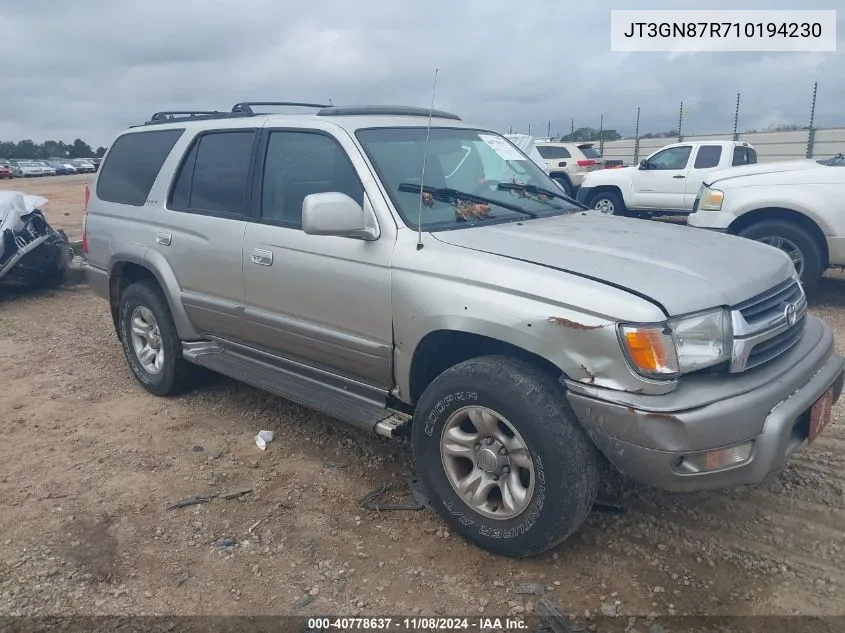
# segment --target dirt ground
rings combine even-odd
[[[801,449],[786,472],[760,487],[690,494],[665,494],[616,477],[607,484],[601,500],[621,506],[623,512],[596,511],[581,531],[554,551],[524,562],[495,557],[450,534],[436,516],[427,511],[374,512],[359,507],[362,496],[392,481],[392,500],[410,500],[401,478],[412,470],[407,443],[364,435],[326,417],[222,377],[185,396],[163,399],[146,394],[132,378],[112,327],[107,305],[82,285],[0,299],[0,602],[0,615],[87,614],[219,614],[506,615],[532,612],[537,596],[514,593],[515,583],[536,582],[561,610],[588,622],[603,610],[642,632],[668,615],[845,614],[845,404],[835,406],[835,421],[812,447]],[[78,237],[86,176],[26,180],[24,189],[48,197],[47,220]],[[845,354],[845,278],[836,273],[825,280],[811,308],[833,326]],[[196,494],[217,494],[209,503],[168,510],[170,503]],[[263,428],[277,433],[264,453],[256,447],[252,437]]]

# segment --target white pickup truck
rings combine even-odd
[[[692,212],[695,199],[700,187],[707,176],[718,170],[733,166],[757,163],[757,151],[747,143],[734,141],[678,142],[665,146],[641,161],[639,165],[622,168],[594,171],[587,174],[577,194],[578,201],[590,207],[612,215],[688,214]]]

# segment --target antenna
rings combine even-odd
[[[433,112],[434,101],[436,92],[437,78],[439,69],[435,69],[434,83],[433,87],[427,127],[426,132],[426,136],[421,175],[418,220],[418,240],[416,249],[419,250],[423,249],[421,225],[422,217],[423,199],[424,191],[423,191],[428,148]]]

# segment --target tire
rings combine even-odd
[[[596,209],[608,215],[614,215],[623,216],[628,213],[623,200],[620,195],[612,191],[600,191],[591,197],[589,207]]]
[[[457,534],[494,554],[515,557],[535,556],[554,547],[576,531],[590,512],[597,494],[601,456],[580,427],[558,381],[527,362],[503,356],[487,356],[465,361],[445,371],[426,388],[416,407],[411,438],[416,467],[434,508]],[[450,479],[465,472],[490,479],[490,471],[484,471],[472,462],[482,463],[483,458],[489,468],[491,459],[498,462],[499,471],[504,473],[503,461],[512,466],[513,472],[499,476],[503,484],[494,484],[485,498],[486,504],[469,505],[459,494]],[[500,443],[489,446],[484,456],[477,452],[476,438],[466,434],[475,424],[466,412],[473,412],[477,421],[481,406],[487,411],[481,418],[480,428],[490,424],[490,410],[506,421],[487,426],[500,438],[507,423],[516,433],[508,437],[510,453],[500,458]],[[499,485],[509,488],[515,476],[526,499],[519,512],[509,514]],[[461,442],[443,443],[444,433],[463,417]],[[441,454],[441,443],[448,448],[462,447],[473,460]],[[533,475],[514,460],[520,443],[524,446],[522,464],[527,461],[533,469]]]
[[[152,280],[143,280],[132,284],[125,289],[119,300],[119,323],[122,345],[131,370],[137,381],[149,392],[158,396],[166,396],[182,392],[194,386],[200,373],[199,368],[185,361],[181,352],[181,345],[168,304],[159,286]],[[141,317],[144,322],[157,328],[157,336],[153,336],[164,354],[157,372],[147,369],[136,351],[132,331],[133,317]],[[151,314],[154,324],[148,321]]]
[[[573,187],[569,179],[563,176],[554,176],[551,178],[562,186],[564,191],[564,194],[573,199],[574,195]]]
[[[821,247],[811,233],[801,225],[787,220],[770,219],[757,222],[741,230],[737,235],[750,239],[766,243],[779,248],[791,256],[800,274],[801,281],[806,289],[810,289],[817,285],[824,271],[823,254]],[[800,257],[800,264],[796,259]]]

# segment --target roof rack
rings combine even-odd
[[[243,113],[249,116],[252,116],[256,114],[252,108],[252,106],[275,106],[298,107],[324,109],[330,107],[330,105],[324,104],[306,103],[300,102],[276,102],[268,101],[266,102],[241,102],[232,107],[232,113]]]
[[[430,115],[437,118],[442,118],[461,121],[460,117],[454,114],[438,110],[429,110],[428,108],[408,106],[388,106],[366,105],[364,106],[335,106],[325,107],[317,112],[317,116],[353,116],[366,115],[375,116],[379,115],[400,116],[416,116],[427,117]]]
[[[142,125],[152,125],[178,122],[255,116],[261,114],[254,111],[253,106],[275,106],[313,108],[318,109],[317,116],[376,116],[381,115],[431,117],[461,121],[461,117],[447,112],[420,107],[406,106],[388,106],[370,105],[341,107],[323,104],[298,102],[242,102],[235,104],[229,112],[213,110],[181,110],[156,112]]]

